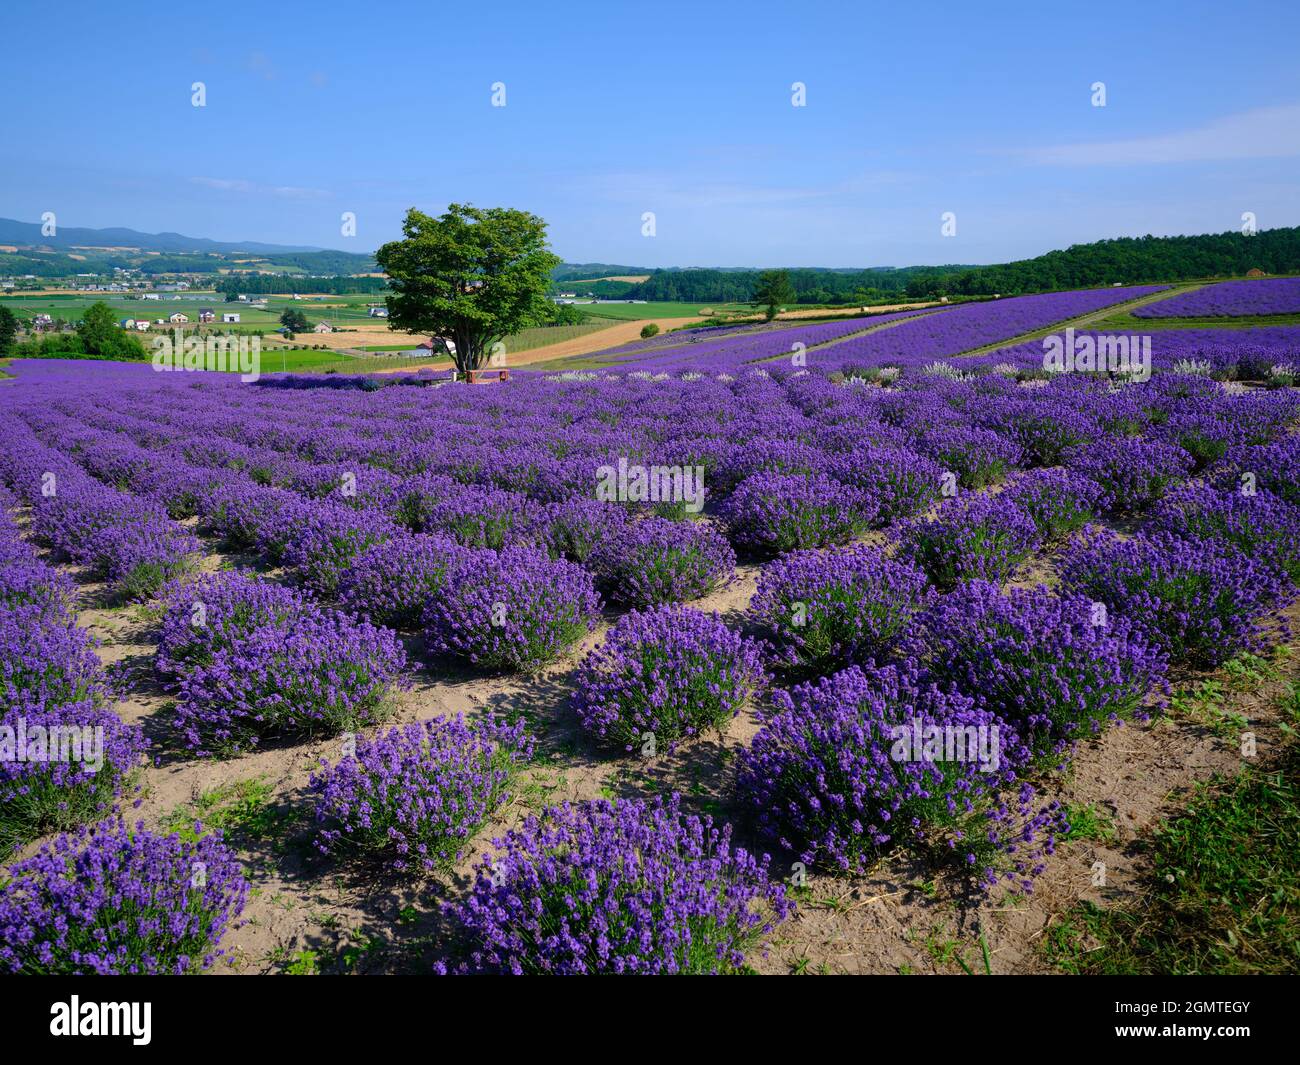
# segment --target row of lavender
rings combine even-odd
[[[1035,545],[1075,526],[1098,504],[1102,486],[1133,467],[1118,496],[1099,504],[1114,510],[1140,509],[1198,464],[1239,475],[1243,465],[1294,471],[1294,456],[1251,454],[1280,433],[1295,407],[1271,397],[1226,397],[1214,387],[1179,379],[1145,396],[1112,394],[1081,378],[1029,395],[996,375],[972,382],[921,381],[897,392],[838,388],[810,375],[792,377],[783,387],[759,374],[725,386],[701,381],[662,387],[672,402],[653,410],[656,390],[639,380],[566,387],[540,383],[553,420],[546,440],[592,417],[605,433],[636,422],[659,433],[635,441],[641,448],[682,448],[684,441],[663,432],[665,419],[699,393],[708,401],[692,409],[700,423],[682,423],[679,413],[666,423],[697,434],[689,448],[726,470],[725,442],[756,453],[756,471],[740,481],[721,513],[736,544],[776,552],[844,541],[870,525],[897,522],[943,495],[947,474],[970,490],[998,482],[1015,466],[1048,465],[1063,456],[1097,481],[1066,473],[1064,483],[1026,473],[997,503],[975,494],[944,501],[936,518],[898,526],[896,558],[854,548],[845,556],[788,556],[767,571],[754,607],[781,653],[767,663],[718,623],[691,613],[630,615],[617,625],[595,660],[580,667],[578,710],[595,733],[623,744],[648,732],[670,745],[733,713],[747,693],[764,684],[763,670],[786,668],[787,658],[820,671],[849,663],[850,672],[773,700],[787,715],[768,718],[742,775],[742,788],[774,833],[782,833],[810,859],[850,867],[891,842],[887,823],[921,826],[956,846],[962,839],[1007,844],[1006,829],[969,830],[986,814],[981,804],[1083,726],[1136,710],[1147,687],[1158,679],[1165,656],[1204,664],[1217,648],[1247,646],[1258,637],[1262,618],[1287,596],[1271,562],[1252,574],[1225,562],[1210,548],[1189,551],[1186,533],[1228,529],[1221,539],[1258,555],[1257,545],[1295,544],[1286,509],[1267,493],[1287,490],[1286,474],[1262,487],[1271,508],[1239,509],[1220,521],[1221,493],[1208,495],[1199,504],[1210,516],[1180,528],[1177,542],[1153,538],[1119,574],[1103,572],[1116,545],[1088,539],[1074,550],[1070,572],[1074,598],[1000,596],[997,589],[964,583],[974,576],[1002,580]],[[1098,662],[1106,676],[1075,677],[1080,691],[1094,694],[1076,718],[1051,721],[1052,706],[1016,717],[1006,707],[1025,708],[1025,692],[999,671],[1007,701],[1000,713],[979,705],[991,683],[973,671],[995,668],[988,662],[964,662],[952,647],[927,653],[914,633],[898,644],[910,649],[896,664],[878,667],[892,646],[874,633],[882,605],[898,604],[903,629],[915,618],[929,618],[919,629],[934,641],[972,615],[1003,634],[1010,618],[1026,628],[1025,647],[1052,646],[1045,636],[1081,649],[1075,668]],[[843,806],[845,795],[809,793],[805,777],[824,758],[860,732],[864,712],[878,727],[929,706],[926,724],[964,722],[963,727],[1005,727],[1011,737],[1000,777],[974,776],[963,768],[921,759],[890,788],[888,746],[878,734],[862,749],[852,771],[873,786],[852,789],[855,804],[847,825],[824,813]],[[502,922],[495,875],[485,867],[461,919],[491,948],[483,957],[511,968],[539,962],[539,954],[519,944],[521,913]],[[1192,567],[1213,607],[1191,634],[1165,623],[1185,618],[1187,602],[1136,601],[1133,574],[1167,554],[1171,573]],[[476,397],[402,397],[406,406],[462,416],[457,430],[472,438],[471,425],[485,419],[495,439],[513,417],[537,409],[540,397],[532,385],[520,395],[485,398],[482,410]],[[664,812],[644,810],[567,811],[565,832],[590,841],[574,861],[600,863],[608,856],[586,827],[590,818],[628,820],[627,833],[647,817],[663,822]],[[341,431],[341,440],[322,440],[320,413],[305,416],[320,447],[349,449],[348,423],[371,423],[375,397],[347,397],[364,414],[352,419],[336,408],[328,428]],[[840,575],[823,602],[828,615],[811,626],[780,624],[792,604],[812,601],[826,572]],[[541,502],[558,492],[556,471],[532,469],[516,502]],[[1136,435],[1119,459],[1090,468],[1088,460],[1112,434]],[[521,477],[518,466],[489,464],[452,470],[463,480]],[[167,420],[147,419],[135,427],[154,445],[175,453],[178,436],[157,428]],[[400,412],[388,411],[400,424],[400,436],[417,447],[405,460],[426,473],[419,434]],[[526,832],[508,843],[506,861],[529,865],[538,842]],[[753,869],[745,871],[746,899],[765,893],[778,916],[784,904]],[[961,696],[938,697],[937,666],[954,662]],[[1096,604],[1107,597],[1121,609],[1111,629],[1093,622]],[[230,460],[262,477],[274,477],[264,453]],[[575,955],[545,956],[543,967],[592,965],[590,954]],[[501,540],[502,555],[541,562],[536,550]],[[396,433],[365,445],[391,465]],[[1020,685],[1028,685],[1046,665],[1032,658],[1021,661]],[[129,414],[87,409],[79,413],[121,426]],[[809,751],[805,742],[809,725],[825,729],[826,746]],[[1240,538],[1262,514],[1273,522],[1249,544]],[[909,447],[942,448],[947,470]],[[1144,614],[1143,639],[1129,639],[1130,613]],[[698,685],[664,687],[663,676],[696,676]],[[485,526],[478,518],[458,527],[472,542]],[[666,522],[634,517],[627,525],[664,531]],[[910,802],[929,786],[942,798],[932,804]],[[75,430],[75,425],[53,421],[43,427],[56,435]],[[825,491],[830,469],[843,472],[838,491]],[[974,861],[984,860],[984,842],[962,849]],[[242,411],[228,428],[257,429]],[[797,562],[781,596],[781,565]],[[982,645],[964,632],[953,641],[956,648]],[[201,412],[179,412],[179,423],[191,427]],[[468,613],[485,612],[500,601],[482,599]],[[941,605],[927,599],[960,584]],[[551,631],[548,613],[537,611],[544,622],[530,632]],[[494,457],[502,461],[513,444],[505,438]],[[866,619],[872,632],[846,640]],[[713,962],[735,958],[734,941]],[[646,665],[677,663],[662,676]],[[1173,509],[1200,513],[1191,499]],[[745,412],[760,410],[766,417],[750,422]],[[698,432],[713,420],[718,436]],[[103,452],[103,439],[80,454]],[[499,576],[489,595],[507,587]],[[439,498],[454,485],[438,482]],[[1090,590],[1098,597],[1085,602],[1078,595]],[[1027,654],[1016,640],[1007,649]],[[1251,430],[1233,430],[1242,418]],[[322,473],[320,484],[338,484]],[[1218,586],[1231,581],[1232,595]]]
[[[1134,316],[1142,318],[1215,317],[1238,317],[1285,314],[1300,314],[1300,278],[1275,278],[1223,282],[1206,286],[1134,309]]]
[[[888,363],[911,367],[932,360],[954,356],[1164,290],[1168,286],[1141,286],[1023,296],[981,303],[962,304],[936,313],[923,315],[897,326],[846,340],[818,351],[808,366],[826,372],[854,366],[872,367]]]
[[[103,669],[90,636],[74,622],[75,586],[39,558],[13,523],[14,499],[0,488],[0,759],[0,847],[6,854],[42,833],[73,829],[109,815],[93,829],[62,836],[35,855],[12,866],[0,893],[0,971],[185,972],[212,964],[226,929],[242,910],[247,890],[237,859],[215,835],[195,843],[150,833],[140,824],[129,829],[112,807],[129,786],[146,748],[140,728],[126,725],[114,710],[118,685]]]

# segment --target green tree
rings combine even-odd
[[[654,323],[649,323],[642,328],[640,333],[641,337],[648,339],[653,337],[659,333],[660,329],[658,325]]]
[[[135,335],[124,332],[118,325],[112,309],[102,301],[97,301],[85,310],[82,320],[76,325],[76,334],[86,355],[100,358],[134,360],[144,358],[144,347]]]
[[[768,270],[761,272],[751,302],[758,306],[764,306],[766,318],[769,322],[775,318],[782,304],[794,302],[795,294],[787,270]]]
[[[280,317],[281,324],[292,333],[307,331],[310,327],[305,315],[300,311],[292,309],[286,309]]]
[[[505,208],[478,209],[471,205],[451,204],[445,214],[436,218],[410,208],[403,223],[404,239],[384,244],[376,254],[376,260],[389,277],[392,294],[386,297],[390,329],[429,334],[454,342],[456,367],[462,373],[481,368],[495,342],[524,328],[547,320],[546,294],[551,272],[562,261],[546,248],[546,222],[529,212]]]
[[[18,325],[17,318],[8,307],[0,306],[0,355],[8,354],[11,350],[17,333]]]

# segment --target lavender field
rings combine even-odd
[[[1152,286],[1061,293],[806,325],[675,334],[605,352],[608,366],[471,386],[428,374],[352,378],[167,372],[121,362],[15,361],[0,391],[0,607],[4,742],[24,754],[0,761],[0,969],[24,972],[387,972],[622,973],[938,971],[934,950],[904,930],[974,913],[988,971],[1039,972],[1034,935],[1066,908],[1098,895],[1087,869],[1104,860],[1123,878],[1125,818],[1149,816],[1169,790],[1232,764],[1237,752],[1186,718],[1187,691],[1289,658],[1300,574],[1300,328],[1157,331],[1150,376],[1043,370],[1043,341],[972,352],[1161,291]],[[1287,722],[1255,707],[1251,733],[1270,743]],[[1116,825],[1108,837],[1080,834],[1105,802]],[[95,758],[60,758],[75,743]]]
[[[1211,284],[1134,310],[1134,316],[1142,318],[1215,317],[1238,317],[1292,314],[1300,313],[1300,278],[1268,278]]]

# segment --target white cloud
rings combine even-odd
[[[242,179],[228,179],[197,176],[190,179],[192,183],[215,190],[296,199],[317,199],[329,197],[330,193],[325,190],[307,187],[287,186],[266,186]]]
[[[1300,103],[1252,110],[1214,120],[1198,128],[1163,135],[1090,143],[1083,143],[1026,149],[1020,153],[1030,162],[1045,165],[1070,166],[1108,165],[1115,166],[1294,157],[1300,154]]]

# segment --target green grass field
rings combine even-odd
[[[642,304],[634,304],[574,305],[580,312],[592,318],[604,318],[619,321],[649,320],[667,318],[698,318],[729,314],[754,314],[756,309],[747,304],[725,303],[718,304],[674,302],[649,302]],[[705,309],[710,314],[700,314]]]

